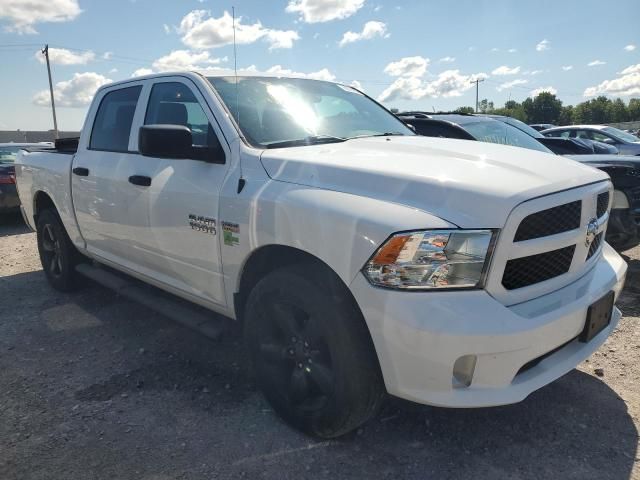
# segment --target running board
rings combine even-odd
[[[86,277],[126,298],[141,304],[175,321],[212,339],[218,339],[226,329],[230,320],[216,313],[177,297],[160,289],[105,267],[83,263],[76,266],[76,271]]]

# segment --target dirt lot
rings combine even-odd
[[[628,287],[619,304],[625,315],[617,331],[601,350],[576,370],[517,405],[481,410],[445,410],[391,401],[377,418],[356,433],[337,441],[317,442],[293,431],[276,418],[245,372],[241,346],[236,333],[214,342],[92,284],[72,296],[58,293],[48,287],[38,261],[35,238],[17,219],[5,220],[0,227],[0,473],[2,479],[49,479],[132,478],[149,480],[235,478],[411,478],[512,478],[640,479],[640,452],[638,448],[640,415],[640,248],[627,252],[631,268]]]

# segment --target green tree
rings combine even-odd
[[[532,99],[528,98],[522,104],[526,114],[528,123],[558,123],[559,118],[562,110],[562,101],[557,99],[556,95],[549,92],[543,91]]]
[[[558,125],[570,125],[574,123],[573,120],[574,107],[570,105],[566,106],[563,106],[560,115],[558,119]]]
[[[473,107],[467,106],[462,106],[464,107],[459,107],[453,111],[456,113],[469,114],[475,113],[475,111]]]
[[[488,100],[488,99],[484,99],[479,102],[479,112],[483,113],[491,113],[494,109],[494,102]]]

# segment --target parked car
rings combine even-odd
[[[519,129],[525,133],[535,138],[546,146],[554,153],[562,155],[582,155],[603,154],[614,155],[619,153],[618,149],[614,146],[605,143],[587,139],[577,138],[546,137],[541,133],[523,122],[515,118],[501,115],[484,115],[489,117],[509,124]]]
[[[4,214],[18,212],[20,204],[15,182],[15,170],[14,163],[18,153],[21,149],[36,146],[43,146],[43,144],[23,143],[0,143],[0,214]]]
[[[640,139],[636,136],[613,127],[598,125],[576,125],[572,126],[557,127],[541,131],[547,137],[576,138],[593,140],[615,146],[619,150],[620,154],[627,155],[640,155]]]
[[[291,424],[318,437],[333,437],[346,433],[372,417],[386,392],[415,402],[448,407],[479,407],[515,403],[574,368],[604,343],[622,316],[614,303],[623,286],[627,267],[623,259],[603,240],[613,191],[609,177],[603,172],[557,156],[507,146],[420,137],[379,104],[350,86],[317,80],[269,76],[211,77],[184,72],[139,77],[99,87],[89,111],[76,149],[23,152],[18,157],[17,182],[25,217],[36,232],[44,273],[53,287],[67,292],[76,285],[79,272],[168,313],[167,298],[149,302],[150,290],[133,287],[129,275],[242,323],[255,380],[275,410]]]
[[[540,131],[555,127],[555,124],[543,123],[541,124],[534,124],[528,125],[537,131]]]
[[[483,115],[451,114],[432,114],[411,112],[410,116],[400,112],[399,118],[412,125],[420,135],[455,138],[505,144],[552,153],[549,147],[556,148],[556,153],[572,153],[563,143],[571,143],[571,139],[567,140],[544,138],[532,128],[530,134],[526,125],[518,127],[519,121],[508,117],[498,117]],[[640,244],[640,201],[637,197],[640,192],[640,160],[632,156],[606,155],[568,155],[572,159],[583,162],[600,169],[611,175],[614,188],[612,208],[606,239],[616,250],[623,251]],[[550,139],[552,144],[546,145]]]

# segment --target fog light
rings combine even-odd
[[[473,378],[477,359],[476,355],[467,355],[459,357],[455,362],[453,369],[452,384],[454,388],[465,388],[470,386]]]

